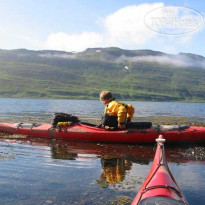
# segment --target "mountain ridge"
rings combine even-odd
[[[159,51],[155,51],[147,49],[133,50],[126,50],[114,47],[108,48],[89,48],[82,52],[72,52],[49,50],[44,50],[36,51],[24,49],[20,49],[8,50],[0,49],[0,97],[28,97],[61,98],[93,99],[97,99],[98,95],[101,90],[111,90],[120,99],[158,101],[179,101],[204,102],[205,96],[205,57],[195,54],[188,53],[168,54]]]

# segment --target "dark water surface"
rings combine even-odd
[[[129,204],[134,198],[147,175],[151,166],[155,151],[152,146],[126,145],[93,143],[89,143],[57,140],[48,140],[28,138],[16,139],[9,139],[11,136],[0,136],[0,204],[10,205],[17,204],[17,205],[56,204],[62,205],[73,204],[85,205],[120,204],[119,202],[124,200],[124,204]],[[166,155],[170,169],[178,184],[190,204],[205,204],[205,147],[201,146],[195,147],[168,147],[165,143]],[[32,116],[37,120],[41,118],[50,117],[55,112],[68,112],[79,116],[84,119],[99,118],[104,106],[97,101],[69,100],[0,99],[0,119],[11,119],[16,118],[20,120]],[[137,109],[137,116],[183,116],[204,118],[205,114],[204,103],[163,103],[141,102],[131,102]]]

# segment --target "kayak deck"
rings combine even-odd
[[[157,204],[188,204],[184,196],[170,171],[166,160],[164,146],[164,139],[158,139],[158,141],[157,148],[152,166],[148,175],[145,181],[137,195],[131,205],[134,205],[141,204],[139,205],[148,204],[152,205]]]

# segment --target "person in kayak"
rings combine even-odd
[[[103,115],[101,124],[104,128],[115,129],[124,129],[126,128],[126,124],[130,122],[133,117],[135,111],[133,106],[132,105],[123,103],[115,100],[115,99],[110,91],[102,91],[100,94],[100,98],[101,102],[105,105],[104,115]]]

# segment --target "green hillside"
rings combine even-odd
[[[124,50],[117,48],[97,48],[78,53],[71,53],[59,51],[31,51],[23,49],[13,50],[0,50],[0,97],[6,97],[63,98],[94,99],[98,98],[99,92],[107,89],[113,91],[118,99],[158,101],[205,101],[205,68],[202,66],[205,61],[203,56],[182,53],[176,56],[149,50]],[[172,60],[177,62],[182,59],[189,63],[187,66],[173,65]],[[161,64],[160,60],[166,61]]]

